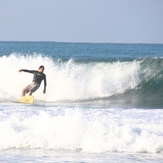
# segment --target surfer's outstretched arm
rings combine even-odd
[[[33,70],[21,69],[19,70],[17,71],[19,72],[23,72],[21,71],[25,72],[32,73],[35,71]]]

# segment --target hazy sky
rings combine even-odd
[[[0,41],[48,41],[71,42],[100,42],[123,43],[163,43],[163,0],[0,0]]]

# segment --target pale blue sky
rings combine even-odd
[[[71,42],[92,42],[127,43],[163,43],[163,0],[0,0],[0,41],[48,41]]]

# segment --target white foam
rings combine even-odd
[[[79,151],[89,153],[119,152],[123,152],[132,153],[136,152],[149,153],[163,153],[163,110],[145,110],[137,109],[139,110],[131,109],[127,110],[111,109],[93,109],[77,107],[45,107],[38,106],[33,107],[27,106],[15,105],[13,106],[5,106],[5,110],[1,105],[0,112],[0,149],[21,148],[44,149],[65,150]]]

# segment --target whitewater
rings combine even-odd
[[[29,161],[34,162],[163,162],[163,92],[163,44],[100,44],[78,43],[35,42],[0,42],[0,162],[25,162]],[[38,91],[34,92],[35,101],[33,105],[16,103],[16,101],[21,95],[22,89],[32,81],[32,74],[23,72],[18,72],[19,69],[37,70],[40,65],[44,65],[47,78],[47,92],[43,95],[43,82]]]

